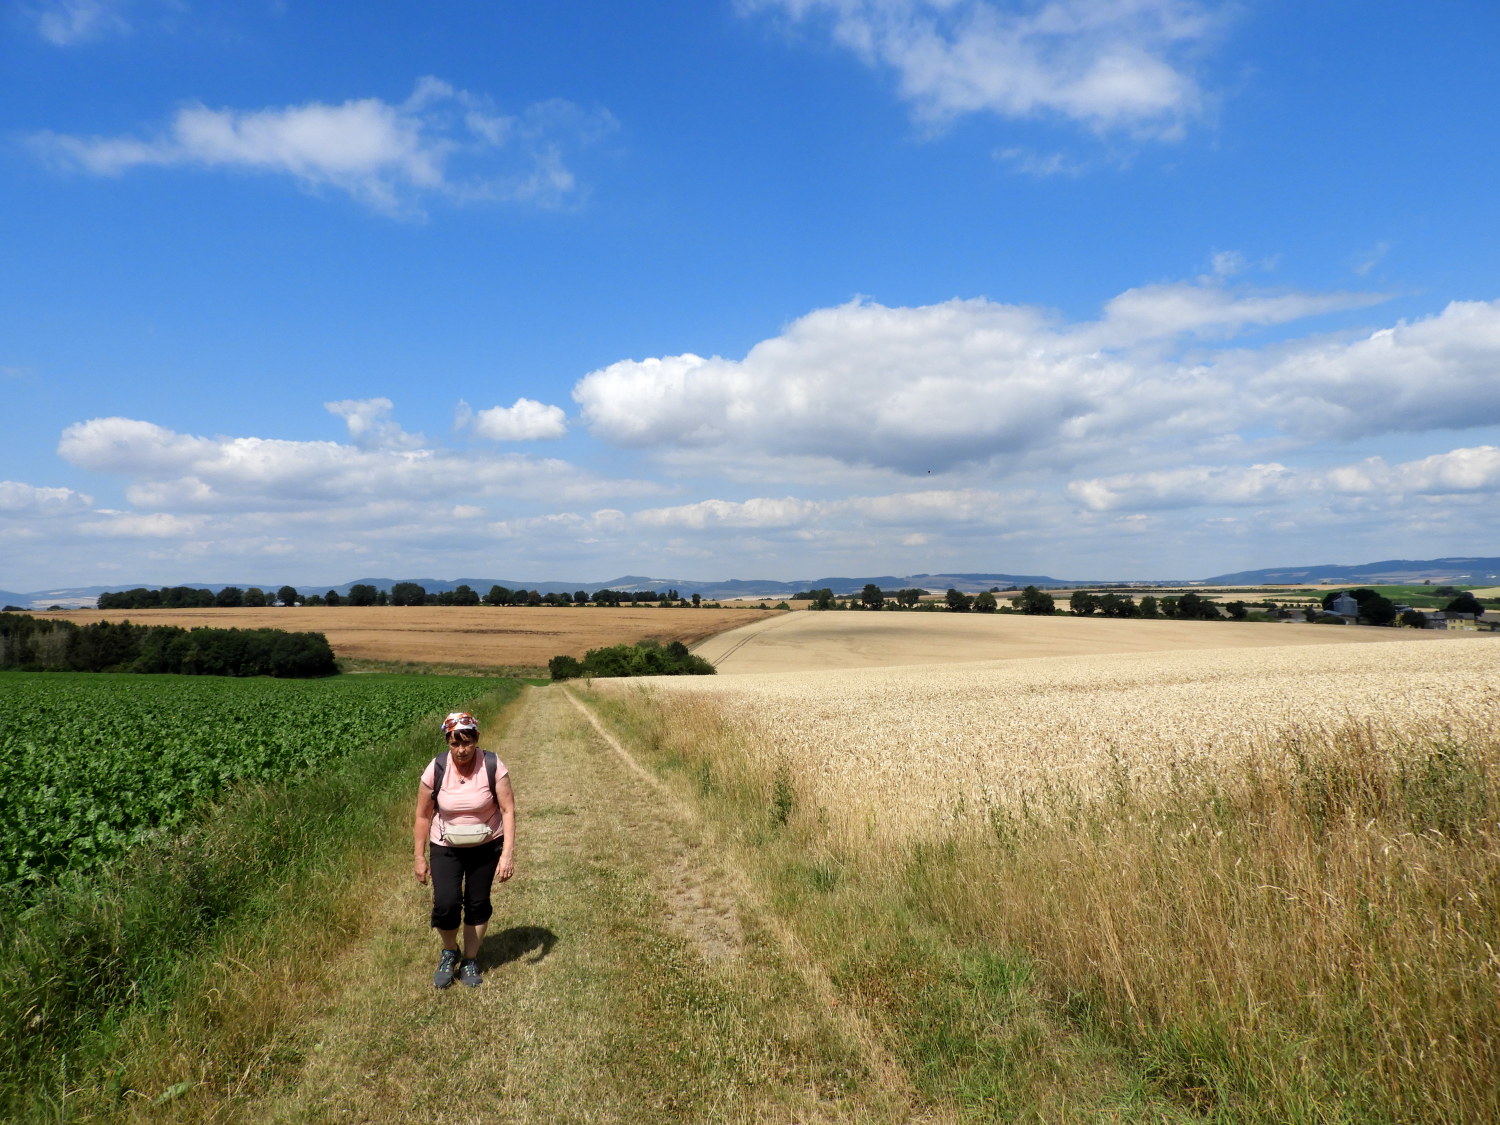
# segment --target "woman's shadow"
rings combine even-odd
[[[479,957],[485,969],[498,968],[510,963],[523,960],[528,964],[537,964],[550,953],[557,940],[557,936],[547,928],[535,926],[512,927],[486,937]]]

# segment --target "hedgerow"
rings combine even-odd
[[[22,614],[0,613],[0,668],[94,672],[108,671],[170,674],[309,678],[336,674],[338,670],[331,647],[323,633],[291,632],[274,629],[224,629],[134,625],[129,622],[99,622],[81,626],[67,620],[41,619]]]

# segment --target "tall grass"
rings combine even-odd
[[[844,971],[847,986],[884,1010],[914,1065],[927,1068],[929,1086],[991,1113],[998,1088],[1028,1085],[1031,1111],[1088,1075],[1089,1044],[1114,1051],[1151,1094],[1189,1115],[1227,1121],[1489,1122],[1500,1119],[1500,718],[1489,703],[1426,734],[1366,721],[1285,730],[1276,740],[1248,743],[1231,765],[1138,780],[1122,754],[1106,786],[1051,786],[1000,807],[953,803],[943,821],[904,835],[890,833],[888,810],[904,796],[887,786],[834,807],[819,803],[816,754],[760,756],[747,731],[705,698],[635,692],[600,700],[638,749],[706,808],[772,888],[776,901]],[[925,1018],[910,1013],[912,990],[924,997]]]
[[[201,1087],[222,1096],[253,1073],[274,1076],[282,1028],[322,978],[320,967],[360,925],[369,905],[348,893],[354,876],[408,838],[410,807],[419,765],[439,747],[426,722],[406,735],[331,761],[303,782],[240,787],[203,812],[185,832],[138,848],[118,862],[88,873],[71,872],[26,907],[0,917],[0,1120],[54,1121],[142,1112]],[[486,720],[519,694],[520,684],[502,681],[471,707]],[[230,968],[244,969],[236,996],[225,995]]]

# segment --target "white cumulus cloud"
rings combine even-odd
[[[13,481],[0,481],[0,516],[27,518],[37,516],[62,515],[87,510],[94,502],[90,496],[65,487],[40,487]]]
[[[1413,496],[1446,496],[1465,493],[1493,493],[1500,485],[1500,447],[1487,445],[1458,449],[1392,465],[1380,456],[1326,469],[1296,469],[1277,463],[1242,466],[1188,466],[1162,471],[1123,474],[1069,482],[1067,492],[1092,512],[1270,504],[1289,499],[1314,499],[1320,495],[1374,498],[1395,507]]]
[[[1089,509],[1102,512],[1123,509],[1175,508],[1202,505],[1236,505],[1261,503],[1286,492],[1294,485],[1296,474],[1281,464],[1267,463],[1245,467],[1225,466],[1190,466],[1158,472],[1120,474],[1104,478],[1074,481],[1068,484],[1068,492]]]
[[[1462,429],[1500,424],[1500,300],[1451,302],[1437,315],[1383,329],[1355,341],[1336,340],[1295,348],[1254,376],[1253,387],[1273,406],[1290,430],[1344,438],[1377,433],[1416,432],[1445,428]]]
[[[1383,494],[1401,496],[1412,494],[1432,494],[1439,495],[1469,492],[1493,492],[1500,489],[1500,447],[1484,445],[1455,450],[1393,465],[1378,457],[1328,471],[1325,476],[1326,487],[1332,491],[1355,494]]]
[[[58,447],[61,456],[77,467],[127,477],[126,496],[134,506],[149,510],[221,512],[263,509],[284,512],[303,508],[333,510],[390,502],[464,503],[467,497],[508,496],[523,492],[556,500],[587,499],[603,494],[643,495],[657,487],[640,481],[601,481],[565,462],[506,452],[477,456],[445,450],[376,442],[365,445],[323,441],[293,441],[252,437],[200,437],[184,435],[142,420],[110,417],[73,424],[65,429]],[[348,411],[352,429],[377,423],[382,409]]]
[[[560,407],[521,397],[510,407],[494,407],[478,411],[467,420],[476,435],[490,440],[517,442],[560,438],[566,434],[567,423],[564,411]]]
[[[1380,298],[1367,294],[1268,294],[1227,287],[1218,276],[1132,290],[1108,302],[1099,321],[1069,324],[1046,310],[973,299],[899,309],[864,300],[808,313],[737,360],[691,354],[622,361],[586,375],[572,392],[592,433],[623,446],[664,451],[698,451],[702,457],[747,464],[753,456],[821,458],[912,475],[940,473],[971,464],[1012,472],[1043,466],[1066,467],[1105,456],[1129,443],[1205,441],[1261,423],[1278,411],[1277,394],[1251,385],[1286,353],[1202,351],[1204,344],[1252,329],[1372,303]]]

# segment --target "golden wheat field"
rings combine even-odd
[[[360,607],[322,607],[108,611],[88,610],[38,614],[83,623],[104,620],[187,627],[264,628],[324,632],[338,658],[475,665],[487,667],[542,666],[554,655],[582,656],[592,648],[655,638],[663,644],[678,640],[691,644],[726,629],[776,613],[751,609],[589,607]]]
[[[1092,617],[931,613],[801,612],[772,617],[705,640],[694,651],[714,663],[720,674],[803,671],[1089,655],[1206,649],[1316,645],[1379,644],[1397,641],[1447,643],[1455,635],[1439,631],[1253,622],[1107,619]]]
[[[668,708],[706,701],[741,734],[753,753],[782,760],[822,806],[872,818],[871,825],[905,832],[939,826],[963,809],[971,812],[1062,789],[1085,795],[1115,784],[1164,785],[1241,761],[1246,750],[1271,748],[1282,731],[1336,726],[1351,720],[1376,720],[1399,731],[1438,736],[1450,725],[1500,713],[1500,639],[1483,636],[1437,643],[1428,640],[1072,656],[954,664],[652,680]]]

